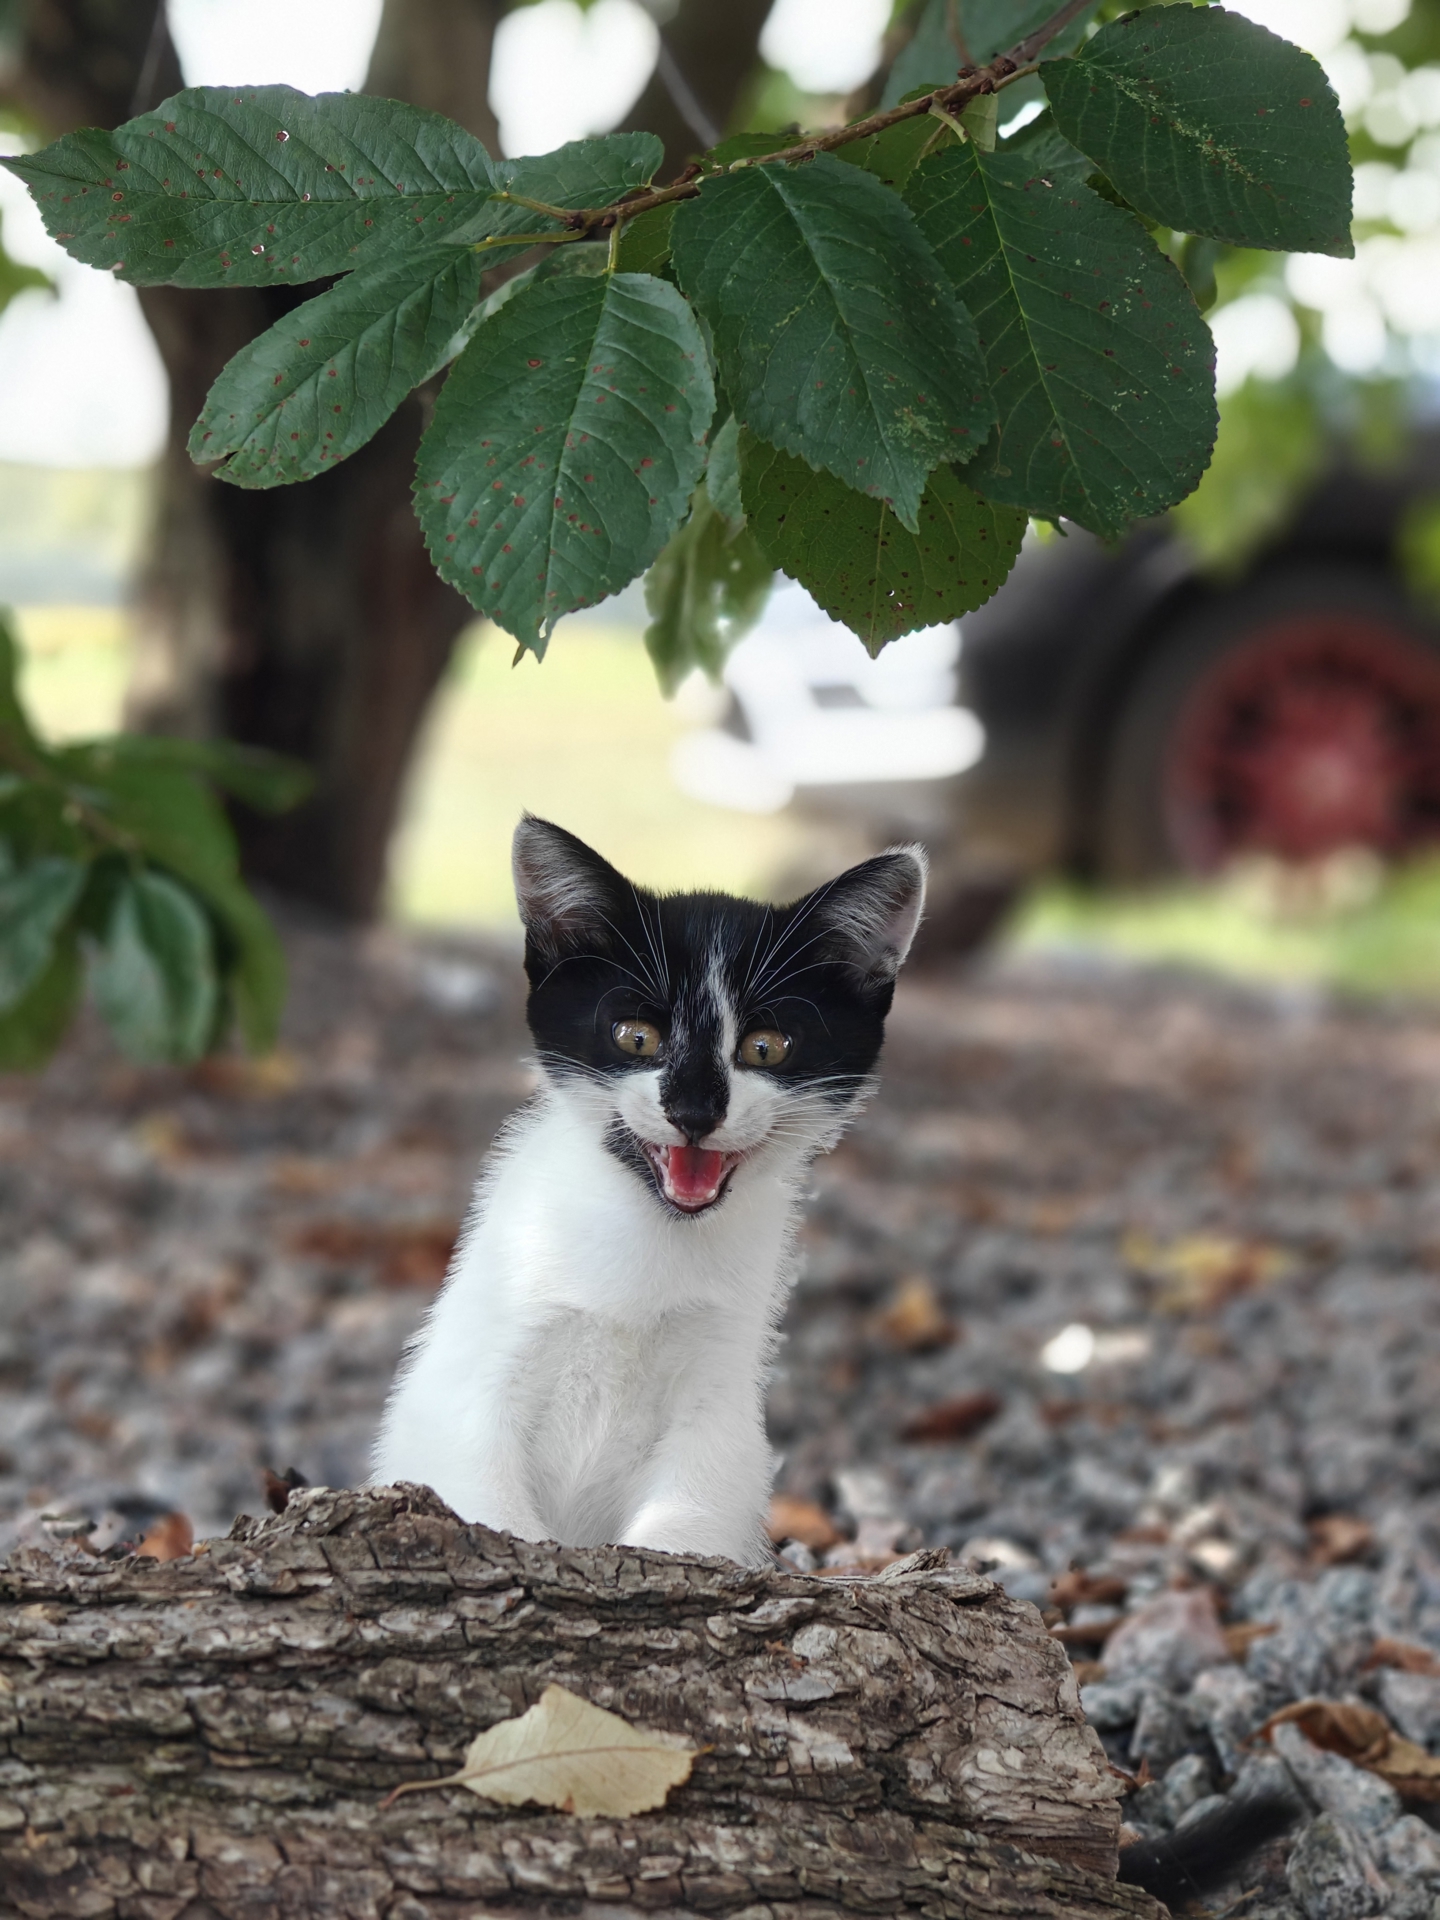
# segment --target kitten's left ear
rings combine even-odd
[[[817,920],[834,931],[830,944],[837,957],[860,972],[869,984],[892,983],[910,948],[923,913],[928,863],[924,848],[914,845],[890,849],[846,871],[812,898]]]
[[[512,867],[518,906],[528,935],[540,955],[550,960],[585,947],[604,944],[616,911],[616,901],[628,887],[622,876],[591,848],[568,831],[527,813],[516,828],[512,849]]]

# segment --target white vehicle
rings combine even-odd
[[[672,751],[672,775],[683,792],[707,802],[740,811],[774,812],[797,800],[859,816],[881,829],[922,833],[939,821],[943,787],[979,760],[985,737],[976,716],[956,703],[960,632],[957,624],[935,627],[897,639],[872,660],[854,634],[824,613],[801,586],[780,578],[759,624],[730,653],[723,676],[728,697],[722,721],[683,736]]]

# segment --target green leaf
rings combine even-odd
[[[711,502],[703,480],[696,491],[691,516],[670,540],[645,577],[646,604],[652,619],[643,636],[663,692],[668,698],[697,666],[717,681],[730,648],[754,625],[765,608],[774,569],[747,530],[731,533],[724,516]]]
[[[174,767],[201,774],[213,784],[259,811],[277,814],[290,810],[308,795],[314,784],[312,772],[298,761],[271,751],[224,739],[196,740],[168,736],[123,734],[90,744],[95,755],[107,755],[106,765],[120,759],[134,766]]]
[[[856,632],[873,656],[900,635],[957,618],[990,598],[1008,574],[1025,533],[1026,514],[981,499],[947,466],[934,471],[922,503],[918,533],[905,530],[885,503],[865,498],[746,433],[741,439],[741,476],[748,526],[769,558],[804,586],[826,611]]]
[[[36,268],[18,263],[8,253],[0,240],[0,312],[20,292],[32,289],[53,290],[53,283],[45,273]]]
[[[1131,520],[1159,512],[1191,491],[1207,464],[1215,433],[1214,344],[1177,269],[1157,250],[1135,217],[1110,205],[1083,185],[1085,162],[1056,135],[1013,152],[982,153],[967,143],[923,163],[907,191],[917,219],[975,317],[1000,415],[1000,430],[973,464],[970,477],[988,497],[1046,517],[1067,517],[1103,535],[1117,535]]]
[[[650,209],[623,224],[619,244],[617,265],[620,271],[659,273],[669,261],[671,248],[671,232],[675,210],[674,202]]]
[[[946,121],[927,114],[897,122],[878,133],[838,148],[835,157],[849,164],[862,167],[898,193],[903,191],[914,169],[922,159],[955,143],[956,135]]]
[[[96,1002],[118,1043],[135,1059],[149,1063],[185,1062],[202,1056],[214,1032],[218,995],[211,934],[207,918],[189,892],[159,873],[144,871],[125,877],[117,889],[103,943],[95,959],[91,979]]]
[[[871,174],[822,154],[803,166],[758,165],[703,182],[699,198],[682,204],[674,225],[674,260],[680,283],[711,324],[725,386],[740,420],[757,435],[890,505],[913,531],[928,472],[943,461],[969,457],[995,419],[971,321],[903,204]]]
[[[252,489],[308,480],[366,444],[412,390],[440,369],[479,294],[484,255],[448,245],[356,271],[288,314],[233,357],[216,380],[189,437],[189,453],[199,463],[219,462],[218,477]]]
[[[544,155],[493,162],[496,190],[562,208],[575,210],[607,206],[631,189],[649,184],[664,158],[663,143],[652,133],[628,132],[571,142]],[[522,205],[508,205],[501,199],[447,236],[450,240],[470,242],[519,226],[542,232],[556,224]]]
[[[0,749],[29,758],[43,757],[44,750],[25,712],[19,693],[19,675],[21,663],[21,650],[7,611],[0,609]]]
[[[1135,208],[1166,226],[1244,246],[1351,256],[1351,167],[1339,106],[1322,68],[1312,56],[1224,7],[1149,7],[1104,26],[1073,60],[1047,61],[1041,71],[1058,129],[1106,173]]]
[[[63,1038],[78,1004],[84,978],[77,939],[72,929],[61,932],[46,968],[19,1002],[0,1013],[0,1071],[32,1071],[44,1065]]]
[[[400,103],[354,94],[305,95],[285,86],[232,89],[190,88],[112,132],[83,128],[37,153],[0,162],[29,185],[49,231],[72,256],[138,285],[232,286],[303,282],[435,240],[486,208],[495,185],[489,157],[480,142],[445,117]]]
[[[706,472],[706,488],[709,502],[729,523],[732,531],[743,525],[745,516],[740,491],[739,452],[739,424],[731,414],[712,437]]]
[[[715,406],[705,347],[689,307],[674,288],[651,276],[616,273],[599,279],[571,276],[534,283],[480,328],[447,379],[418,455],[416,508],[440,574],[539,656],[558,617],[616,592],[654,559],[680,520],[705,462],[704,440]]]
[[[7,1012],[22,1000],[51,963],[57,938],[71,914],[85,885],[86,865],[64,858],[43,858],[14,869],[0,879],[0,1013]]]

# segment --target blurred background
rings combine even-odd
[[[1015,577],[965,627],[909,636],[875,661],[781,579],[759,629],[733,652],[723,688],[695,678],[664,699],[642,643],[647,614],[639,587],[560,626],[544,664],[523,660],[432,576],[407,508],[408,474],[424,398],[412,401],[364,453],[316,486],[246,496],[194,472],[182,442],[210,379],[287,295],[132,289],[71,261],[47,240],[19,182],[0,178],[0,600],[17,608],[30,698],[56,738],[134,725],[238,737],[297,753],[317,771],[315,797],[291,817],[239,820],[249,871],[272,897],[343,918],[514,933],[508,838],[522,806],[577,828],[637,880],[783,894],[894,836],[925,838],[940,873],[931,956],[999,941],[1090,957],[1118,952],[1361,987],[1433,987],[1440,969],[1440,0],[1249,0],[1239,9],[1314,51],[1340,96],[1357,160],[1355,260],[1246,253],[1162,235],[1205,304],[1218,341],[1222,428],[1211,473],[1180,511],[1108,552],[1087,535],[1035,528]],[[891,0],[737,0],[719,16],[708,0],[167,0],[11,0],[0,8],[0,138],[15,152],[81,124],[113,124],[184,83],[284,81],[311,91],[365,86],[440,108],[507,153],[533,153],[615,125],[653,127],[677,165],[714,130],[832,123],[871,97],[906,28]]]

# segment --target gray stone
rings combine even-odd
[[[1107,1675],[1111,1680],[1144,1679],[1163,1687],[1181,1688],[1205,1668],[1226,1661],[1230,1655],[1217,1620],[1214,1600],[1208,1588],[1163,1592],[1130,1614],[1106,1642],[1104,1654]]]
[[[1196,1801],[1190,1806],[1176,1823],[1176,1831],[1184,1829],[1218,1811],[1226,1805],[1226,1795],[1216,1793],[1208,1795]]]
[[[1292,1852],[1286,1869],[1289,1888],[1307,1920],[1358,1920],[1385,1912],[1391,1893],[1359,1836],[1348,1825],[1326,1812],[1307,1826]]]
[[[1381,1673],[1377,1688],[1380,1703],[1389,1718],[1407,1738],[1425,1746],[1440,1742],[1440,1676],[1419,1674],[1387,1669]]]
[[[1247,1674],[1234,1665],[1210,1667],[1197,1676],[1186,1702],[1191,1718],[1209,1734],[1224,1771],[1238,1774],[1246,1762],[1248,1741],[1266,1716],[1263,1691]]]
[[[1214,1785],[1208,1763],[1202,1754],[1191,1753],[1176,1761],[1166,1773],[1163,1784],[1165,1809],[1170,1826],[1176,1824],[1191,1807],[1212,1794]]]
[[[1092,1682],[1080,1690],[1081,1704],[1088,1720],[1099,1732],[1115,1731],[1133,1722],[1139,1708],[1142,1690],[1138,1682],[1121,1682],[1108,1680]]]
[[[1440,1880],[1440,1835],[1415,1814],[1405,1814],[1395,1821],[1379,1838],[1376,1844],[1377,1859],[1382,1867],[1398,1881]]]
[[[1147,1688],[1142,1695],[1129,1750],[1134,1761],[1146,1760],[1155,1774],[1163,1773],[1189,1749],[1194,1738],[1191,1720],[1180,1700],[1174,1695],[1157,1688]]]
[[[1399,1794],[1389,1783],[1340,1756],[1315,1747],[1294,1723],[1284,1723],[1273,1729],[1272,1743],[1309,1799],[1324,1812],[1342,1820],[1369,1841],[1398,1820],[1402,1810]]]

